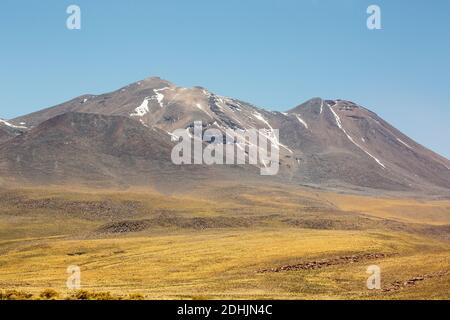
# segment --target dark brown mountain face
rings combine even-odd
[[[449,161],[416,143],[381,119],[374,113],[349,101],[323,101],[319,99],[314,99],[289,111],[289,117],[296,117],[303,126],[305,140],[299,136],[295,139],[298,144],[297,149],[303,153],[302,160],[306,169],[297,171],[313,183],[319,181],[326,183],[334,180],[360,186],[392,190],[405,190],[411,188],[431,187],[436,186],[450,189],[450,178]],[[296,142],[291,140],[288,146]]]
[[[163,140],[161,134],[145,127],[128,118],[68,112],[48,120],[24,134],[15,138],[0,146],[0,162],[3,169],[16,177],[37,182],[53,182],[83,179],[90,181],[107,182],[111,180],[120,181],[129,176],[138,176],[131,172],[139,163],[140,159],[144,159],[151,164],[150,169],[158,164],[164,165],[170,157],[171,147],[168,142]]]
[[[15,135],[10,132],[6,129],[0,127],[0,143],[4,142],[14,137]]]
[[[211,179],[216,176],[220,179],[225,179],[227,173],[220,168],[197,166],[176,166],[171,163],[171,152],[174,144],[168,134],[160,129],[147,127],[139,122],[124,116],[111,116],[96,114],[68,112],[54,117],[29,130],[26,134],[18,136],[0,145],[0,171],[4,177],[13,178],[19,182],[46,183],[56,184],[79,183],[95,186],[111,186],[150,185],[167,190],[174,187],[181,188],[195,182],[198,179]]]
[[[450,161],[421,146],[394,128],[374,113],[350,101],[313,99],[285,113],[267,111],[236,99],[216,95],[201,87],[181,88],[158,78],[149,78],[104,95],[86,95],[54,107],[11,120],[7,129],[0,125],[0,177],[29,181],[59,183],[73,180],[82,183],[171,185],[176,183],[208,180],[218,185],[222,179],[267,183],[271,181],[330,188],[394,191],[411,191],[425,193],[448,194],[450,187]],[[273,129],[279,129],[279,140],[273,140],[280,150],[280,170],[278,176],[261,178],[257,166],[210,166],[196,165],[176,166],[171,163],[170,154],[174,143],[170,133],[177,129],[192,131],[193,122],[201,120],[205,128],[246,130],[252,128],[265,129],[268,134]]]

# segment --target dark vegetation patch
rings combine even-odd
[[[139,293],[134,293],[127,295],[114,295],[109,292],[96,292],[85,290],[78,290],[66,296],[61,295],[56,291],[52,289],[45,289],[38,295],[34,295],[30,293],[24,291],[12,290],[0,291],[0,300],[63,300],[61,299],[68,300],[144,300],[145,296]]]
[[[172,215],[161,215],[155,218],[140,220],[127,220],[108,223],[100,227],[97,232],[102,234],[138,232],[155,227],[162,227],[169,228],[173,227],[177,228],[201,230],[206,229],[229,228],[246,228],[264,224],[264,217],[227,217],[223,216],[211,217],[183,217]]]
[[[4,193],[0,195],[0,201],[3,207],[15,208],[16,209],[32,211],[45,209],[46,210],[55,211],[61,214],[65,214],[78,215],[85,219],[106,218],[113,218],[119,216],[130,216],[139,213],[143,208],[142,202],[126,200],[115,201],[109,200],[94,201],[68,200],[56,198],[31,199],[24,196],[8,193]]]
[[[23,291],[13,290],[9,290],[2,292],[1,290],[0,293],[0,300],[28,300],[32,298],[34,296],[31,294]]]
[[[87,253],[86,251],[75,251],[77,252],[72,252],[66,254],[69,256],[79,256],[83,255]]]
[[[47,289],[43,291],[42,291],[39,296],[42,299],[46,300],[50,300],[57,299],[57,297],[60,295],[55,290],[51,289]]]
[[[138,220],[134,221],[130,220],[128,221],[124,221],[114,222],[108,223],[100,227],[97,231],[100,233],[106,233],[106,234],[110,233],[114,234],[119,233],[124,233],[137,232],[145,230],[151,227],[151,225],[150,220]]]
[[[332,266],[349,264],[361,262],[369,260],[373,260],[386,258],[395,255],[394,253],[365,253],[361,254],[340,256],[332,258],[319,260],[308,261],[297,264],[289,265],[285,265],[277,267],[267,269],[263,269],[257,272],[260,273],[267,273],[271,272],[276,273],[290,271],[309,270],[313,270],[320,269]]]
[[[450,276],[450,270],[441,270],[441,271],[425,274],[413,277],[403,281],[398,280],[392,283],[387,287],[382,290],[385,292],[390,292],[400,290],[404,288],[412,287],[416,285],[418,283],[428,280],[436,278],[442,278],[446,276]]]

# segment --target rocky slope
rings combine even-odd
[[[202,87],[182,88],[159,78],[148,78],[110,93],[99,95],[85,95],[62,104],[11,120],[8,127],[0,124],[0,177],[56,183],[71,180],[93,183],[160,184],[170,185],[170,181],[187,181],[207,179],[218,184],[223,177],[246,181],[253,179],[259,183],[274,181],[322,187],[333,187],[345,189],[366,188],[393,191],[409,191],[447,193],[450,188],[450,161],[427,149],[406,136],[369,110],[350,101],[313,99],[284,113],[268,111],[239,100],[214,94]],[[172,131],[182,128],[192,132],[193,121],[202,121],[204,128],[245,130],[251,128],[264,129],[269,137],[272,129],[279,129],[279,139],[271,138],[280,150],[280,173],[275,177],[260,178],[257,166],[174,166],[169,158],[173,143]]]

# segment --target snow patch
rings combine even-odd
[[[411,149],[413,148],[406,143],[400,139],[398,138],[396,138],[397,140],[398,141],[407,147],[407,148]]]
[[[308,129],[308,126],[306,122],[297,114],[295,114],[296,117],[299,122],[307,129]]]
[[[17,126],[12,124],[5,120],[0,119],[0,124],[3,124],[9,127],[17,129],[27,129],[27,127],[20,125],[22,126]]]
[[[160,93],[160,91],[164,91],[170,89],[169,87],[163,87],[165,88],[157,89],[153,89],[155,93],[156,97],[156,99],[161,108],[165,107],[163,105],[164,94]]]
[[[272,126],[270,124],[260,113],[256,112],[253,113],[253,114],[255,118],[264,123],[272,130],[273,130]]]
[[[209,113],[207,108],[205,108],[203,104],[199,103],[196,103],[195,105],[198,109],[202,111],[212,119],[214,119],[214,117]]]
[[[194,138],[193,137],[193,135],[191,133],[189,128],[186,128],[186,131],[190,139]],[[197,138],[196,136],[195,138]]]
[[[211,92],[210,94],[206,89],[202,89],[203,94],[208,97],[209,97],[211,96]]]
[[[133,117],[135,116],[142,117],[148,113],[149,111],[149,105],[148,107],[149,102],[151,99],[151,97],[146,97],[140,106],[136,108],[134,113],[133,113],[129,115]]]
[[[154,93],[155,93],[154,96],[148,97],[146,97],[140,106],[135,109],[135,110],[130,116],[134,117],[136,116],[141,117],[145,115],[149,112],[149,102],[152,100],[156,100],[162,109],[164,107],[163,102],[164,96],[165,95],[159,92],[170,89],[172,88],[166,87],[165,88],[157,89],[153,89]]]
[[[143,126],[148,127],[148,126],[144,121],[143,119],[140,119],[140,122]]]
[[[340,118],[335,112],[332,108],[332,107],[329,106],[330,109],[334,116],[338,127],[345,132],[345,131],[342,126],[342,124]]]
[[[285,149],[291,153],[293,153],[293,151],[285,145],[281,144],[274,134],[274,130],[273,128],[267,120],[258,112],[254,112],[253,115],[255,118],[264,123],[270,128],[263,131],[267,134],[263,134],[266,138],[270,140],[278,149],[281,147]]]
[[[360,149],[373,159],[382,167],[385,169],[386,167],[381,161],[367,151],[363,148],[357,143],[354,140],[346,131],[343,127],[342,124],[340,117],[337,114],[332,108],[332,107],[329,106],[329,108],[333,114],[336,120],[336,122],[338,126],[344,133],[350,141],[354,144]]]
[[[179,141],[179,136],[176,135],[170,132],[166,131],[169,136],[171,137],[171,141],[174,142]]]

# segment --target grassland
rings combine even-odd
[[[306,189],[297,189],[287,192],[280,187],[253,188],[241,185],[193,190],[190,194],[163,194],[147,189],[109,190],[89,190],[81,188],[25,188],[0,190],[0,290],[4,293],[12,290],[33,295],[17,298],[67,298],[77,293],[66,289],[67,266],[78,265],[81,269],[82,289],[109,297],[160,299],[178,298],[189,299],[450,299],[450,244],[449,239],[450,201],[438,201],[341,195]],[[275,267],[312,264],[342,257],[367,257],[368,253],[384,255],[373,259],[365,258],[312,268],[277,272],[260,272]],[[381,268],[382,290],[367,290],[367,266],[376,264]]]

